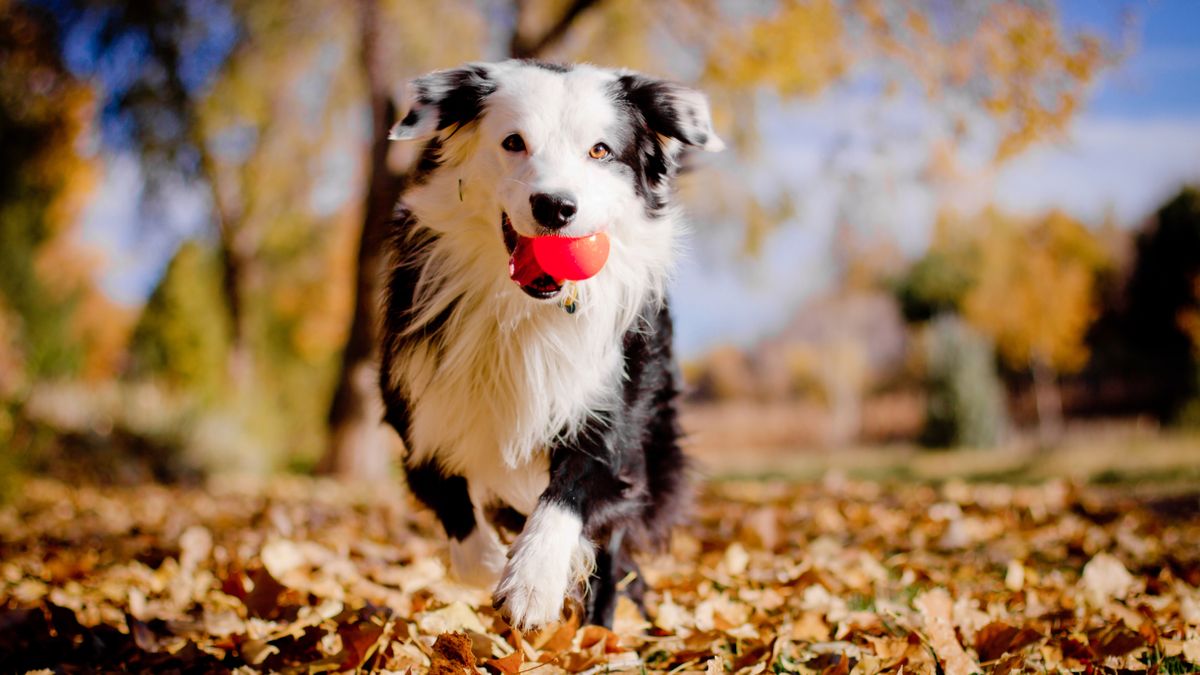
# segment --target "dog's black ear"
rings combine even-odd
[[[481,114],[487,97],[497,89],[487,64],[475,63],[452,69],[433,72],[413,80],[406,88],[405,94],[407,113],[390,131],[389,140],[416,140],[428,138],[441,131],[456,125],[461,126],[469,123]]]
[[[629,72],[621,75],[618,80],[621,92],[625,99],[642,113],[649,128],[659,135],[679,141],[685,145],[713,152],[724,150],[725,144],[713,131],[710,109],[706,96],[698,91],[673,82],[655,79],[638,73]]]

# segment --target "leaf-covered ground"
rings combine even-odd
[[[964,485],[893,486],[828,479],[819,484],[719,483],[704,489],[693,526],[677,535],[668,553],[646,561],[648,619],[622,604],[614,633],[569,621],[536,634],[514,635],[493,612],[487,595],[446,579],[442,538],[428,515],[414,509],[401,490],[371,490],[300,480],[255,487],[78,489],[51,482],[29,482],[16,502],[0,508],[0,670],[219,672],[223,671],[520,672],[690,671],[871,673],[878,672],[1195,672],[1200,661],[1200,498],[1143,499],[1056,483],[1025,487]]]

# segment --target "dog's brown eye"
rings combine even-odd
[[[603,143],[598,143],[590,149],[589,154],[591,158],[599,160],[607,158],[611,153],[610,147]]]
[[[514,133],[506,137],[502,142],[502,147],[509,152],[522,152],[527,148],[522,137],[518,134]]]

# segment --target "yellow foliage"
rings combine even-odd
[[[900,14],[896,3],[885,0],[860,0],[856,5],[868,29],[867,50],[873,50],[885,60],[901,65],[904,73],[918,81],[930,98],[964,97],[988,113],[999,132],[995,158],[1001,162],[1034,142],[1061,132],[1077,110],[1086,88],[1107,59],[1101,42],[1091,35],[1066,36],[1053,11],[1015,0],[990,3],[972,25],[961,25],[943,35],[931,27],[928,15],[910,7]]]
[[[590,12],[581,16],[562,44],[548,56],[565,60],[582,60],[609,67],[630,67],[648,70],[656,70],[656,54],[653,49],[655,41],[649,38],[654,27],[652,5],[641,0],[609,0],[599,4]],[[557,8],[537,22],[541,27],[532,29],[532,34],[540,33],[553,17],[561,16],[563,9]]]
[[[39,279],[56,300],[63,301],[71,294],[92,283],[100,261],[95,252],[83,247],[75,237],[79,217],[92,196],[97,180],[98,169],[95,160],[77,151],[87,133],[94,113],[93,96],[89,88],[80,83],[64,87],[61,97],[63,129],[60,137],[37,156],[29,169],[43,185],[54,186],[53,195],[44,216],[49,236],[37,251],[34,263]]]
[[[723,24],[709,58],[706,75],[709,80],[728,85],[743,86],[751,83],[768,85],[784,96],[813,95],[844,75],[851,61],[849,46],[845,42],[844,27],[840,9],[833,0],[786,0],[772,16],[753,22],[746,30],[737,25]]]
[[[1075,372],[1085,364],[1088,354],[1084,340],[1088,328],[1096,317],[1095,276],[1109,263],[1103,247],[1086,227],[1063,213],[1055,212],[1034,221],[1024,221],[1004,216],[993,209],[968,226],[974,228],[974,246],[977,265],[975,283],[964,299],[964,313],[968,321],[995,341],[998,352],[1013,368],[1025,369],[1040,361],[1060,373]]]
[[[55,186],[44,216],[48,237],[34,253],[34,270],[48,296],[46,302],[76,302],[68,324],[72,337],[82,348],[81,377],[93,381],[112,377],[120,367],[133,322],[133,313],[111,301],[96,284],[96,278],[105,261],[97,250],[79,240],[78,226],[83,212],[93,195],[100,171],[96,157],[79,151],[92,129],[95,114],[94,95],[89,85],[72,82],[63,86],[56,103],[61,107],[62,132],[30,164],[28,171],[46,185]]]
[[[709,0],[641,4],[645,16],[658,22],[659,31],[646,31],[651,39],[658,33],[674,35],[676,49],[702,63],[701,84],[712,97],[715,126],[745,162],[752,159],[760,141],[756,128],[758,92],[763,89],[783,98],[812,97],[837,84],[859,77],[869,84],[881,78],[881,99],[902,91],[917,92],[947,120],[948,138],[935,140],[940,170],[955,166],[958,142],[977,127],[994,142],[992,157],[999,164],[1035,142],[1060,135],[1078,110],[1096,73],[1113,59],[1104,44],[1091,35],[1064,30],[1052,4],[1034,6],[1024,0],[996,0],[985,3],[917,3],[890,0],[784,0],[748,7],[748,3],[729,5]],[[732,195],[730,212],[714,218],[744,223],[750,252],[780,221],[753,205],[755,195]],[[710,189],[727,191],[733,182],[709,171]],[[615,40],[611,32],[601,32],[607,41]]]
[[[978,37],[984,70],[995,75],[989,79],[991,86],[982,98],[985,108],[991,111],[1005,132],[997,149],[997,159],[1005,159],[1035,141],[1062,130],[1076,112],[1085,88],[1104,61],[1099,41],[1089,36],[1082,36],[1076,45],[1070,45],[1046,11],[1022,5],[1003,4],[995,8]]]

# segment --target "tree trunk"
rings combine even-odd
[[[384,64],[379,63],[378,45],[380,26],[378,0],[359,0],[361,49],[360,60],[368,91],[372,114],[372,136],[368,168],[368,184],[357,262],[354,314],[328,419],[330,439],[325,455],[317,467],[319,472],[350,479],[379,479],[388,475],[391,432],[382,425],[383,407],[378,387],[377,320],[379,285],[382,278],[384,230],[407,177],[390,172],[387,164],[388,132],[396,118]],[[563,37],[572,23],[599,0],[574,0],[564,11],[563,15],[541,35],[528,39],[514,32],[510,45],[512,56],[536,57]]]
[[[598,0],[574,0],[564,9],[563,13],[555,23],[547,27],[540,35],[533,37],[523,35],[520,30],[520,14],[523,10],[525,2],[519,0],[515,3],[517,12],[514,30],[510,40],[509,52],[511,58],[537,58],[561,39],[576,20],[589,9],[598,3]]]
[[[383,478],[388,476],[390,437],[382,425],[383,408],[378,389],[376,323],[379,282],[381,278],[385,229],[404,181],[403,177],[392,173],[387,164],[389,130],[395,120],[395,110],[377,47],[380,29],[377,0],[360,0],[360,61],[366,83],[371,110],[372,127],[362,228],[357,256],[353,316],[329,416],[330,443],[318,470],[343,477],[360,479]]]
[[[1043,358],[1035,357],[1031,366],[1036,407],[1039,443],[1043,449],[1051,447],[1060,440],[1063,427],[1062,403],[1056,375]]]

